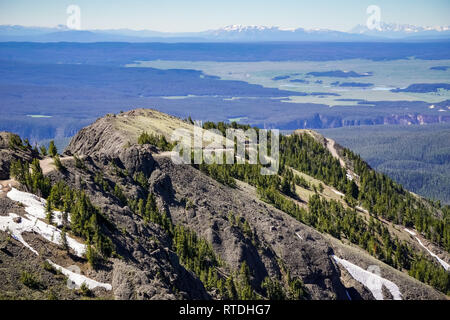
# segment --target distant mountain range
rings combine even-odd
[[[0,25],[0,41],[47,42],[249,42],[272,41],[340,41],[344,42],[351,41],[392,41],[397,40],[412,41],[445,40],[450,39],[450,26],[428,27],[382,23],[379,30],[371,30],[363,25],[359,25],[347,32],[325,29],[305,29],[301,28],[289,29],[279,27],[231,25],[218,29],[199,32],[186,32],[174,33],[145,30],[114,29],[108,30],[71,30],[62,25],[53,28],[41,27],[32,27],[5,25]]]
[[[371,30],[365,25],[358,25],[351,30],[350,29],[350,33],[364,35],[387,38],[396,39],[400,38],[419,39],[421,38],[426,39],[449,38],[450,32],[450,26],[437,26],[433,27],[427,26],[416,26],[408,24],[401,24],[387,23],[381,22],[379,30],[375,29]]]

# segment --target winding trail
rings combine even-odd
[[[337,151],[335,146],[336,142],[332,139],[328,138],[325,138],[326,142],[326,146],[329,151],[332,155],[333,157],[339,160],[340,164],[343,168],[346,168],[346,164],[344,160],[339,155]]]

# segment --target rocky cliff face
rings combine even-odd
[[[113,191],[115,185],[119,185],[128,199],[138,199],[148,192],[155,195],[158,208],[166,213],[175,225],[182,225],[208,241],[216,254],[226,266],[219,271],[225,276],[239,269],[245,260],[251,271],[251,285],[258,294],[262,294],[261,283],[266,277],[278,278],[287,272],[292,276],[302,280],[311,299],[374,299],[373,293],[334,259],[335,255],[365,269],[372,265],[380,267],[382,277],[396,283],[404,299],[436,299],[445,298],[442,294],[371,257],[361,250],[342,243],[303,224],[281,211],[259,200],[254,189],[248,185],[240,182],[238,188],[230,188],[219,183],[189,165],[175,165],[167,155],[148,145],[140,145],[136,143],[138,133],[142,131],[150,124],[149,131],[166,134],[179,125],[188,126],[185,122],[153,111],[137,110],[115,116],[108,116],[81,130],[73,139],[65,151],[65,155],[77,155],[83,159],[84,167],[77,166],[72,158],[64,162],[65,170],[52,170],[48,174],[52,182],[63,181],[73,188],[82,189],[107,218],[110,225],[103,231],[114,243],[118,255],[109,259],[100,270],[87,271],[90,276],[112,284],[112,295],[117,299],[206,299],[218,297],[216,291],[208,290],[196,274],[187,270],[171,247],[169,236],[159,225],[146,221],[118,199]],[[9,211],[14,202],[4,197],[0,201],[1,215]],[[250,232],[230,221],[230,215],[248,224]],[[147,182],[144,186],[133,178],[137,172],[143,172]],[[72,263],[82,266],[87,262],[68,257],[65,265]],[[101,175],[111,189],[102,187],[95,176]],[[17,262],[18,257],[13,254],[6,259]],[[393,298],[385,289],[384,299]],[[56,260],[56,252],[46,254]],[[7,250],[17,243],[6,245]]]
[[[323,129],[344,127],[349,126],[372,125],[410,125],[415,124],[417,125],[442,123],[446,123],[450,122],[450,116],[444,115],[433,115],[416,113],[380,115],[381,116],[372,115],[366,118],[362,115],[359,119],[351,119],[351,117],[343,117],[340,115],[320,114],[318,113],[312,116],[288,122],[279,123],[277,127],[281,127],[285,130],[294,130],[300,128]],[[264,126],[264,123],[257,123],[257,126]]]

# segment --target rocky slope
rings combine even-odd
[[[49,259],[64,267],[76,264],[87,277],[112,285],[111,291],[98,288],[93,290],[96,296],[119,299],[201,299],[220,298],[218,291],[205,285],[200,276],[185,266],[173,248],[171,237],[160,225],[147,221],[120,199],[114,189],[118,185],[127,199],[139,199],[149,192],[155,195],[159,212],[165,212],[174,225],[185,227],[210,243],[215,254],[222,262],[217,271],[226,279],[239,270],[245,260],[251,271],[250,284],[258,296],[265,297],[265,290],[260,286],[265,278],[282,279],[287,274],[302,281],[307,292],[303,297],[309,299],[368,299],[381,298],[377,293],[377,282],[383,299],[395,299],[397,292],[402,299],[446,299],[445,295],[372,257],[361,249],[319,232],[259,199],[253,187],[241,182],[236,189],[223,185],[189,165],[175,165],[169,155],[152,146],[137,144],[137,138],[141,132],[145,131],[167,136],[176,128],[193,129],[189,123],[153,110],[140,109],[116,115],[108,115],[82,130],[74,137],[64,153],[68,156],[76,155],[82,159],[82,166],[73,157],[63,161],[64,169],[49,170],[46,174],[53,183],[63,181],[72,188],[84,190],[94,205],[98,207],[109,223],[102,227],[103,233],[112,240],[116,253],[96,269],[89,267],[85,259],[65,254],[56,246],[47,246],[41,235],[34,233],[26,233],[27,241],[41,254],[37,256],[15,239],[7,237],[7,232],[0,231],[3,241],[0,253],[0,263],[11,281],[0,284],[2,296],[17,298],[26,290],[28,298],[45,298],[45,295],[37,295],[17,284],[20,272],[25,266],[20,262],[26,259],[28,268],[40,274],[47,295],[58,286],[47,271],[42,269],[43,259]],[[2,191],[0,195],[0,217],[12,212],[27,218],[22,208]],[[364,282],[357,274],[358,267],[364,270],[377,270],[379,277]],[[67,289],[58,297],[72,299],[80,297]],[[141,172],[147,181],[143,184],[134,177]],[[349,268],[340,258],[355,266]],[[8,149],[2,144],[0,153]],[[23,155],[24,160],[30,160],[28,155]],[[101,173],[103,184],[98,178]]]

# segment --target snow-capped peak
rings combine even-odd
[[[408,34],[417,34],[415,33],[430,31],[441,32],[450,31],[450,26],[419,26],[408,24],[403,24],[380,22],[380,30],[373,30],[369,29],[366,25],[358,25],[349,31],[352,33],[366,34],[371,33],[387,33]]]
[[[240,32],[247,31],[262,31],[267,30],[280,29],[277,27],[273,27],[254,25],[244,25],[237,24],[233,25],[229,25],[222,28],[216,31],[236,31]]]

